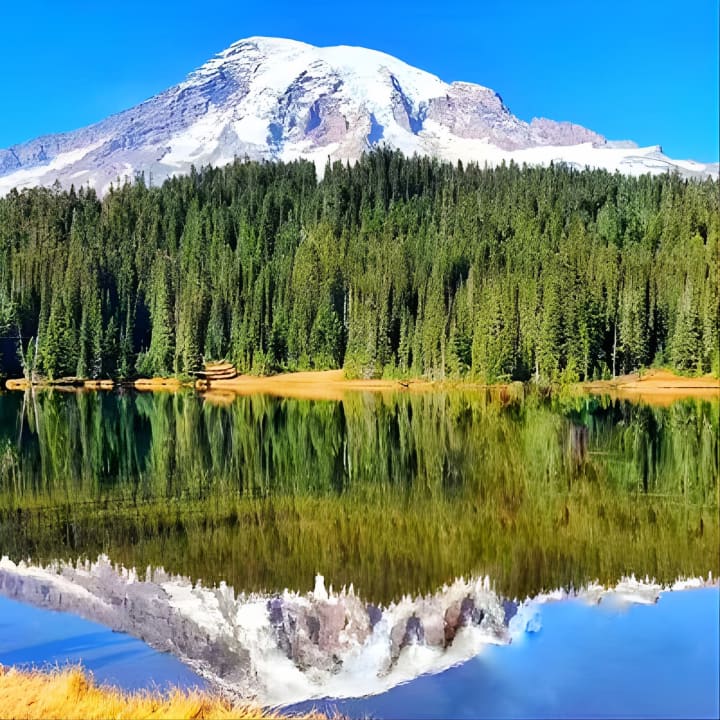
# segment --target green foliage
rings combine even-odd
[[[434,378],[525,379],[554,382],[629,372],[652,363],[667,363],[680,372],[720,371],[718,264],[720,204],[717,181],[689,182],[670,176],[632,178],[600,171],[579,172],[560,166],[541,168],[453,166],[384,149],[362,157],[356,165],[330,164],[318,183],[313,164],[236,162],[221,169],[208,168],[151,189],[141,183],[116,188],[100,201],[92,191],[24,190],[0,199],[0,333],[14,339],[0,344],[0,367],[17,366],[17,349],[25,358],[30,337],[38,337],[38,371],[51,376],[119,377],[192,373],[205,359],[228,358],[244,371],[271,372],[281,369],[344,367],[349,376],[420,375]]]
[[[338,367],[342,361],[342,338],[343,332],[342,325],[335,311],[327,301],[320,306],[314,321],[310,336],[310,353],[314,360],[315,367],[319,369],[329,369]]]

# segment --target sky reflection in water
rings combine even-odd
[[[131,690],[156,688],[164,690],[174,686],[189,687],[205,687],[205,682],[172,655],[155,651],[141,641],[123,633],[117,633],[97,623],[87,621],[74,615],[36,608],[0,596],[0,665],[28,667],[41,667],[79,663],[92,672],[97,682],[112,684]]]

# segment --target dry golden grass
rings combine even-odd
[[[447,382],[416,379],[406,382],[389,379],[347,379],[343,370],[287,372],[270,376],[256,376],[240,375],[230,378],[208,380],[204,377],[193,384],[209,402],[222,405],[229,404],[237,395],[252,395],[260,393],[281,397],[301,399],[343,401],[348,391],[393,392],[404,390],[419,392],[448,389],[494,389],[501,393],[510,386],[502,384],[488,386],[464,380]],[[634,400],[657,406],[668,406],[677,400],[692,397],[714,399],[720,397],[720,380],[712,376],[693,377],[679,376],[669,370],[653,370],[621,376],[612,380],[577,383],[576,391],[606,394],[622,399]],[[194,386],[174,377],[161,378],[141,378],[134,381],[133,386],[138,391],[159,392],[175,392]],[[84,390],[113,389],[112,380],[84,381]],[[31,386],[25,379],[8,379],[5,386],[9,390],[25,390]],[[216,363],[205,366],[212,371],[234,367],[228,363]],[[76,391],[75,387],[53,385],[54,389]]]
[[[111,687],[99,686],[77,666],[45,672],[37,671],[21,671],[0,666],[0,717],[20,720],[43,719],[91,720],[128,719],[215,719],[222,720],[231,718],[241,720],[282,718],[279,714],[265,712],[256,706],[231,704],[226,700],[196,691],[173,690],[163,695],[148,691],[131,694]],[[314,714],[303,717],[313,720],[321,720],[324,716]]]
[[[469,381],[437,382],[416,379],[406,383],[390,379],[347,379],[342,370],[289,372],[272,376],[254,376],[240,375],[231,379],[212,380],[208,393],[218,393],[217,397],[208,397],[209,401],[227,402],[235,395],[250,395],[262,393],[283,397],[318,400],[344,400],[348,391],[394,392],[401,390],[420,392],[455,388],[462,389],[494,389],[501,393],[508,390],[510,386],[500,384],[493,386],[479,385]],[[632,400],[639,400],[654,405],[668,405],[677,400],[690,397],[715,398],[720,395],[720,381],[712,376],[694,377],[684,377],[665,370],[652,370],[642,373],[618,377],[611,381],[578,383],[578,390],[590,392],[600,392]],[[206,385],[196,386],[201,390],[208,390]]]

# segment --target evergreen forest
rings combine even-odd
[[[142,178],[115,186],[101,199],[91,189],[34,188],[0,198],[0,374],[127,379],[139,376],[188,375],[209,360],[227,358],[243,371],[261,374],[284,370],[342,368],[352,377],[424,376],[435,379],[468,377],[485,381],[536,379],[557,382],[609,377],[655,364],[686,373],[720,373],[718,330],[720,205],[718,180],[688,181],[672,175],[632,177],[563,166],[483,168],[451,164],[383,149],[363,156],[354,166],[329,162],[320,181],[312,162],[264,163],[237,160],[224,168],[204,168],[154,187]]]

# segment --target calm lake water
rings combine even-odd
[[[387,602],[408,593],[430,592],[460,576],[489,576],[505,596],[530,597],[544,589],[577,586],[596,579],[609,584],[630,573],[669,582],[680,576],[718,574],[718,401],[686,400],[661,409],[598,397],[497,402],[484,393],[350,394],[344,402],[281,399],[263,396],[240,397],[227,406],[214,406],[193,393],[168,394],[39,392],[0,394],[0,553],[14,560],[30,557],[36,561],[106,554],[127,566],[155,566],[211,584],[224,579],[238,591],[309,590],[318,570],[337,588],[350,582],[366,601]]]

